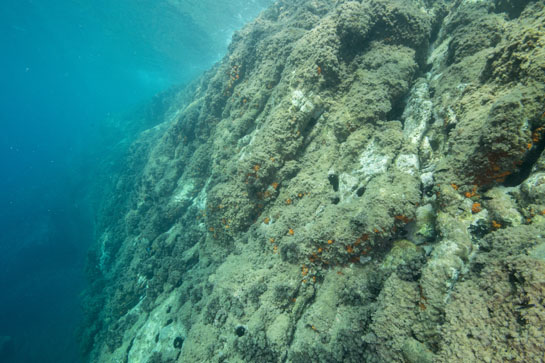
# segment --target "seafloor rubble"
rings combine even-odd
[[[227,56],[214,68],[175,97],[170,97],[163,123],[140,134],[130,149],[125,170],[118,176],[101,213],[96,247],[90,252],[87,270],[91,283],[85,296],[86,320],[81,332],[82,348],[90,362],[541,362],[545,357],[545,136],[545,1],[513,0],[365,0],[361,1],[287,0],[279,1],[234,36]]]

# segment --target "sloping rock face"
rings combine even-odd
[[[86,295],[87,322],[82,331],[82,346],[90,362],[542,362],[545,313],[545,132],[545,5],[543,1],[497,1],[368,0],[360,1],[288,0],[276,3],[234,36],[228,55],[217,66],[171,101],[164,123],[141,134],[101,216],[97,246],[89,255],[90,288]]]

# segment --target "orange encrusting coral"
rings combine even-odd
[[[487,166],[484,171],[474,175],[474,183],[479,186],[487,185],[493,183],[500,183],[504,182],[506,177],[510,175],[514,172],[516,166],[516,162],[509,161],[512,157],[508,153],[504,152],[496,152],[490,154],[486,156],[488,160]]]
[[[403,215],[397,215],[393,217],[396,218],[394,219],[401,221],[406,224],[410,222],[410,219],[407,217]]]
[[[476,190],[477,192],[477,185],[474,185],[471,191],[469,191],[463,194],[466,196],[464,197],[471,198],[477,195]]]

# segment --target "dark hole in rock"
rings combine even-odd
[[[337,196],[336,196],[332,198],[332,204],[336,204],[335,205],[339,203],[340,202],[340,198]]]
[[[170,325],[173,321],[173,319],[168,319],[165,325],[166,326]]]
[[[365,187],[361,187],[357,189],[356,193],[358,197],[360,197],[364,194],[365,190]]]
[[[541,140],[531,148],[521,166],[518,172],[510,175],[504,181],[503,185],[507,187],[511,187],[516,186],[522,183],[530,175],[533,166],[537,161],[545,148],[545,138],[541,138]]]
[[[448,136],[452,130],[456,127],[456,123],[448,123],[445,128],[445,131]],[[433,150],[433,145],[430,144],[432,147]]]
[[[166,312],[169,313],[171,312],[172,307],[170,306],[169,305]]]
[[[158,343],[159,339],[159,332],[155,337],[155,343]]]
[[[407,99],[409,99],[405,96],[399,99],[392,102],[392,105],[394,105],[387,114],[387,120],[400,120],[403,125],[404,120],[402,116],[404,111],[406,107]]]
[[[179,336],[174,339],[173,345],[175,349],[179,349],[183,346],[184,340],[182,337]]]
[[[469,226],[469,232],[471,233],[472,239],[476,241],[481,239],[482,238],[487,234],[491,232],[491,229],[489,224],[484,220],[478,220],[473,224]]]
[[[471,268],[471,271],[476,274],[480,274],[483,269],[484,269],[485,265],[485,264],[481,262],[477,262],[473,264]]]
[[[306,135],[308,134],[317,123],[318,119],[318,117],[314,118],[312,118],[308,123],[303,130],[303,134]]]
[[[246,328],[244,326],[240,325],[235,328],[235,334],[239,337],[240,337],[244,336],[246,332]]]
[[[520,312],[516,312],[515,317],[516,315],[516,320],[519,325],[523,326],[527,325],[528,321],[525,317],[522,316]]]
[[[516,285],[524,284],[525,280],[525,278],[519,275],[514,272],[511,272],[509,275],[509,282],[514,286],[512,287],[516,289]]]
[[[320,340],[322,343],[323,344],[328,344],[331,338],[329,334],[325,333],[322,333],[320,336]]]
[[[334,191],[337,192],[339,187],[339,179],[338,175],[334,174],[329,174],[328,177],[328,179],[333,188]]]
[[[503,12],[507,13],[510,19],[518,18],[526,6],[531,0],[495,0],[495,12],[499,13]]]

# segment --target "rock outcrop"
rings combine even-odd
[[[543,360],[545,313],[545,178],[545,5],[543,1],[415,0],[366,0],[360,1],[280,0],[235,35],[225,58],[171,101],[163,123],[142,133],[132,147],[125,172],[121,174],[103,214],[96,248],[89,254],[88,273],[92,282],[86,296],[87,321],[81,335],[83,349],[91,362],[537,362]]]

